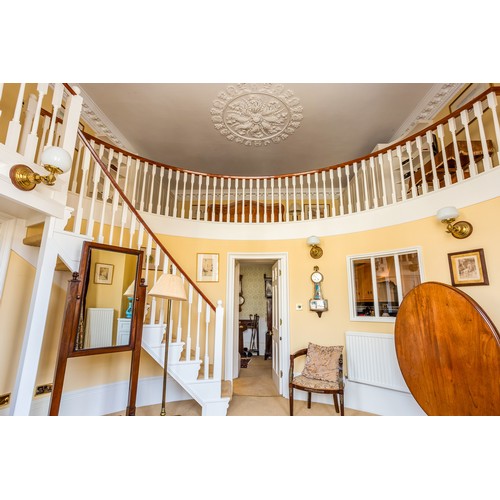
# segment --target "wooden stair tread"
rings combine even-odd
[[[40,232],[40,234],[36,234],[29,236],[25,237],[23,240],[23,244],[30,246],[37,247],[41,247],[42,235]]]

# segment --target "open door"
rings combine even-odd
[[[233,331],[236,332],[235,340],[234,344],[233,363],[233,378],[238,378],[240,369],[240,356],[238,347],[239,323],[239,306],[240,284],[239,278],[240,276],[240,263],[236,261],[235,266],[235,270],[233,288],[233,304],[234,308],[233,313]]]
[[[283,394],[281,381],[282,375],[281,346],[281,325],[282,321],[281,319],[280,296],[279,297],[280,289],[281,262],[279,260],[274,263],[272,270],[272,378],[279,394]]]

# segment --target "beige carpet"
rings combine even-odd
[[[253,356],[247,368],[241,368],[239,378],[233,381],[233,395],[227,412],[227,416],[289,416],[289,400],[279,396],[272,380],[272,360],[266,360],[262,357]],[[294,415],[299,416],[338,416],[333,405],[322,404],[313,402],[309,410],[305,401],[294,400]],[[201,407],[193,400],[167,403],[166,408],[167,416],[201,416]],[[159,416],[161,404],[142,407],[138,407],[136,411],[137,416]],[[370,416],[371,414],[345,408],[345,416]],[[125,410],[110,415],[114,416],[125,415]]]

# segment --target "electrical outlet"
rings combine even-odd
[[[51,382],[50,384],[46,384],[42,385],[36,387],[35,396],[39,396],[44,394],[48,394],[52,392],[52,389],[53,385]]]
[[[9,405],[10,401],[11,393],[7,393],[7,394],[0,395],[0,407]]]

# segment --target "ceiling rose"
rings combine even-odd
[[[229,140],[249,146],[264,146],[274,143],[278,143],[288,138],[300,125],[303,109],[298,99],[291,90],[285,90],[282,84],[253,84],[243,83],[228,86],[225,91],[220,92],[211,109],[212,120],[216,129]]]

